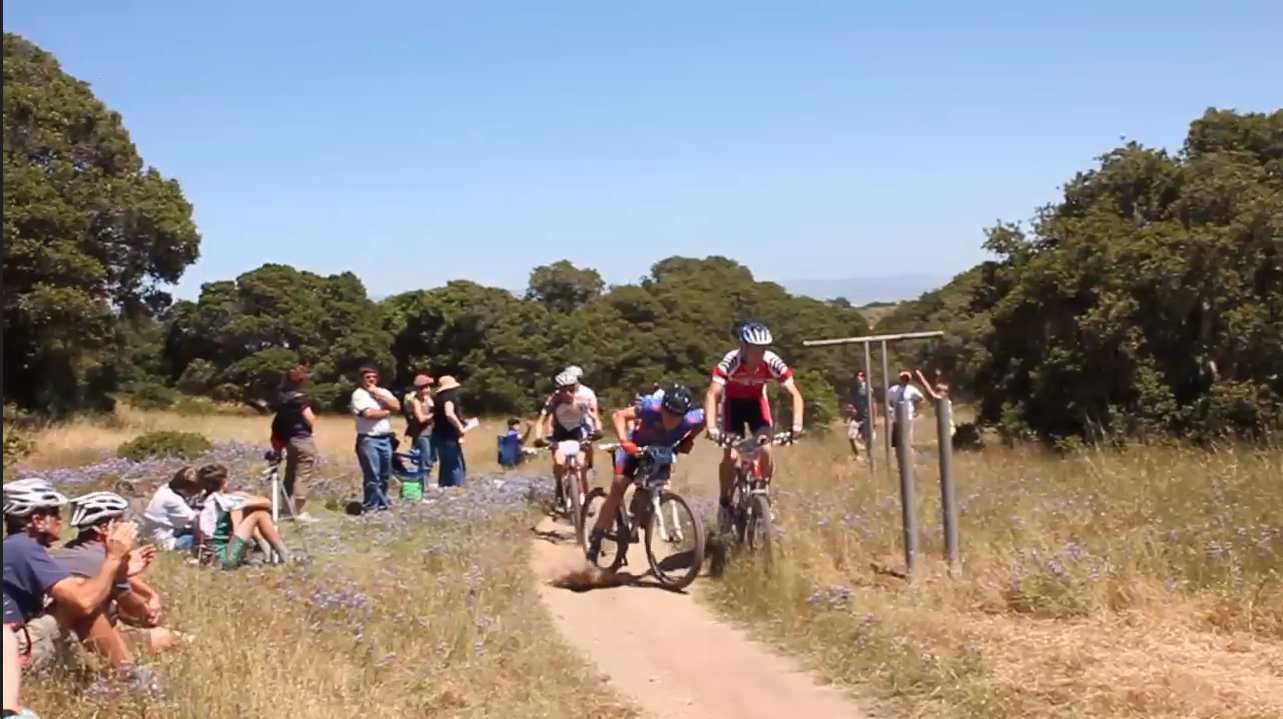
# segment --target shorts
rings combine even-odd
[[[872,441],[875,437],[872,427],[866,422],[861,420],[851,419],[848,422],[848,439],[868,443]]]
[[[765,397],[748,399],[734,398],[728,398],[724,401],[722,409],[722,431],[731,434],[741,434],[747,424],[748,429],[748,436],[756,435],[764,431],[770,431],[772,424],[769,409]]]
[[[24,624],[8,624],[16,636],[20,661],[25,671],[41,670],[53,665],[68,650],[67,636],[55,617],[49,614],[43,614],[29,620]]]
[[[558,422],[554,421],[553,424],[552,439],[553,443],[572,440],[586,441],[590,435],[589,427],[582,425],[572,429],[567,429]]]
[[[614,460],[615,468],[615,474],[630,479],[634,478],[640,462],[640,457],[630,453],[621,448],[615,450],[615,456]]]
[[[237,537],[233,537],[217,555],[220,567],[227,570],[234,569],[242,565],[249,550],[250,546],[248,542]]]

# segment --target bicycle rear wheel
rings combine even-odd
[[[705,548],[705,533],[701,518],[691,508],[684,498],[670,491],[663,491],[659,496],[658,511],[650,511],[644,529],[644,541],[650,567],[660,583],[669,588],[676,590],[684,589],[698,577],[704,560]]]

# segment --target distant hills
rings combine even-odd
[[[857,307],[876,302],[895,303],[916,298],[925,292],[943,286],[951,278],[931,275],[901,275],[897,276],[867,277],[836,279],[806,279],[782,280],[778,283],[792,294],[824,299],[844,298]]]

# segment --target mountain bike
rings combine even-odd
[[[582,449],[584,444],[589,444],[591,440],[566,440],[554,444],[551,435],[536,441],[537,446],[550,447],[564,456],[566,461],[554,509],[555,513],[561,514],[570,519],[574,527],[576,540],[581,549],[586,548],[586,540],[584,524],[584,511],[586,494],[582,490],[580,484],[580,472],[583,465]],[[592,483],[591,468],[588,483]]]
[[[729,513],[730,527],[718,525],[722,531],[733,530],[733,535],[738,543],[752,551],[760,550],[769,555],[772,542],[772,511],[769,490],[771,478],[763,475],[758,454],[769,438],[764,435],[745,437],[737,435],[726,435],[717,442],[723,448],[732,448],[737,453],[735,484]],[[769,439],[776,445],[793,444],[799,436],[791,432],[782,432]]]
[[[633,482],[631,501],[621,502],[613,527],[605,533],[596,565],[613,572],[626,565],[629,546],[640,541],[644,544],[650,569],[660,583],[670,589],[679,590],[685,588],[697,578],[704,562],[705,544],[705,531],[699,515],[693,511],[687,501],[670,488],[671,472],[676,460],[676,451],[671,447],[649,446],[642,449]],[[588,527],[593,501],[599,498],[605,501],[607,492],[598,486],[590,492],[585,502],[583,525]],[[688,551],[673,551],[670,546],[684,542],[689,537],[694,546]],[[665,520],[664,505],[669,507],[671,526]],[[600,445],[604,449],[614,449],[619,445]]]

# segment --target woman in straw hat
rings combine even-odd
[[[464,484],[466,472],[466,465],[463,452],[463,437],[467,430],[459,401],[460,383],[452,376],[446,375],[439,378],[437,382],[438,388],[434,399],[433,414],[433,424],[431,432],[433,448],[436,452],[439,469],[438,482],[441,487],[458,487]]]

